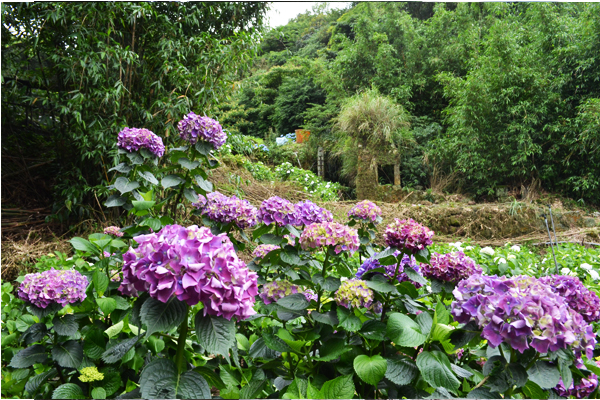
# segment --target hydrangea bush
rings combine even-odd
[[[106,189],[107,202],[121,218],[119,225],[71,242],[77,254],[72,258],[62,255],[44,258],[38,273],[21,277],[15,295],[11,282],[2,285],[3,392],[19,398],[349,398],[537,398],[598,396],[595,329],[599,316],[598,287],[593,278],[600,264],[593,248],[568,252],[568,245],[556,252],[562,275],[549,276],[556,267],[523,244],[484,249],[471,243],[432,244],[433,231],[415,221],[396,219],[385,228],[380,227],[380,209],[368,200],[354,205],[346,221],[334,221],[329,211],[309,201],[294,204],[277,196],[265,200],[258,210],[245,200],[216,192],[206,172],[217,165],[213,155],[226,134],[216,121],[190,113],[178,125],[177,147],[164,149],[159,164],[154,137],[141,135],[135,141],[131,129],[120,139],[114,179]],[[287,165],[274,172],[288,179],[309,181],[308,172]]]

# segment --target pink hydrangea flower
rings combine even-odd
[[[368,200],[363,200],[351,208],[348,212],[348,217],[354,219],[365,222],[377,223],[377,218],[381,216],[382,210],[374,203]]]
[[[124,235],[123,232],[121,232],[119,227],[115,226],[111,226],[104,228],[104,229],[103,233],[106,234],[113,235],[117,237],[121,237]]]
[[[26,275],[18,290],[18,294],[19,298],[32,304],[39,308],[45,308],[53,303],[57,303],[64,307],[70,303],[74,303],[85,300],[86,296],[85,292],[88,285],[88,279],[75,270],[57,270],[53,269],[47,271]]]
[[[349,251],[353,252],[358,250],[360,244],[357,231],[345,225],[334,222],[323,222],[310,224],[305,228],[301,235],[300,240],[301,247],[305,250],[324,247],[325,246],[334,246],[334,251],[338,254],[342,251]]]
[[[125,128],[119,132],[118,137],[117,146],[129,152],[138,151],[143,148],[147,149],[156,156],[161,158],[164,153],[165,149],[161,138],[147,129],[133,128]]]
[[[416,252],[425,248],[433,243],[431,239],[434,235],[433,231],[411,219],[403,220],[396,218],[393,222],[386,227],[386,230],[384,235],[386,244],[391,247],[403,248],[413,252]]]
[[[423,276],[436,279],[444,282],[457,283],[461,280],[474,275],[483,274],[482,268],[476,264],[474,260],[467,256],[461,251],[445,254],[440,254],[434,253],[430,260],[430,264],[421,264]]]
[[[166,303],[173,295],[190,305],[194,305],[200,302],[204,303],[204,314],[221,316],[229,320],[234,316],[243,319],[255,314],[253,307],[258,290],[256,273],[248,269],[243,261],[239,259],[227,234],[213,235],[207,227],[200,228],[196,226],[184,227],[177,225],[167,225],[159,232],[133,238],[140,245],[135,249],[131,248],[124,254],[123,279],[119,290],[125,295],[137,295],[138,291],[147,291],[152,297]]]
[[[261,259],[271,251],[279,249],[281,247],[276,245],[263,244],[256,247],[252,254],[255,257],[261,258]]]

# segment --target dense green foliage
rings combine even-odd
[[[110,181],[108,170],[116,153],[115,140],[117,133],[125,126],[147,128],[165,137],[168,144],[176,132],[176,124],[188,111],[205,114],[219,104],[251,60],[256,50],[257,29],[261,29],[266,3],[241,2],[235,3],[102,3],[68,3],[2,4],[2,121],[3,155],[22,150],[30,157],[35,154],[54,161],[47,170],[48,180],[57,176],[55,212],[74,210],[80,218],[88,214],[85,205],[95,203],[93,189],[103,181]]]
[[[479,196],[494,196],[500,186],[518,188],[541,180],[542,187],[593,203],[600,202],[600,163],[598,109],[600,94],[600,6],[590,3],[461,3],[361,3],[346,10],[315,9],[266,34],[261,43],[262,55],[255,63],[252,75],[241,82],[239,91],[229,103],[223,105],[221,120],[234,131],[265,138],[281,135],[301,127],[312,131],[311,148],[323,145],[331,151],[335,144],[332,128],[345,100],[360,91],[375,87],[405,108],[412,117],[412,132],[417,144],[402,160],[402,182],[413,187],[428,187],[434,170],[458,173],[458,185],[464,190]],[[302,101],[290,102],[293,97]]]

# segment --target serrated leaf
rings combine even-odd
[[[32,343],[40,341],[46,334],[47,330],[45,324],[41,323],[34,323],[23,333],[21,337],[21,341],[28,345]],[[10,344],[8,340],[5,342],[6,335],[1,339],[3,340],[2,345],[3,346]],[[17,338],[17,333],[13,333],[14,337]]]
[[[264,386],[267,381],[263,380],[252,379],[246,386],[244,386],[240,392],[240,398],[245,399],[255,399],[261,393]]]
[[[207,192],[212,192],[213,190],[213,184],[209,181],[203,178],[202,176],[198,175],[195,178],[197,183],[200,188]]]
[[[139,225],[142,226],[146,226],[150,227],[153,231],[157,232],[161,230],[163,226],[160,220],[156,218],[148,218],[142,221],[141,221]]]
[[[106,341],[102,332],[95,328],[86,333],[84,344],[84,352],[90,359],[95,360],[101,357],[102,353],[105,351]]]
[[[109,397],[116,393],[119,388],[126,383],[123,380],[121,376],[118,372],[110,371],[112,372],[104,372],[104,379],[97,384],[104,388],[106,392],[106,396]]]
[[[202,312],[197,312],[195,319],[195,324],[196,332],[199,344],[210,354],[217,354],[222,355],[227,359],[229,356],[229,350],[236,345],[234,321],[229,321],[224,318],[208,315],[203,317]]]
[[[332,326],[336,326],[339,322],[335,311],[333,310],[329,310],[331,311],[325,313],[321,313],[314,311],[311,313],[311,317],[317,322],[325,324]]]
[[[341,327],[347,331],[352,332],[356,332],[362,327],[362,323],[358,317],[357,317],[344,307],[337,307],[336,311],[340,327]]]
[[[537,384],[540,388],[545,389],[550,389],[555,387],[558,383],[560,379],[560,373],[556,365],[553,365],[546,361],[537,361],[533,366],[529,368],[528,372],[529,380]]]
[[[435,388],[441,387],[455,391],[460,387],[460,382],[454,374],[452,370],[451,365],[447,357],[444,353],[437,351],[424,351],[417,356],[416,364],[423,378],[428,383]]]
[[[77,385],[73,383],[66,383],[57,387],[52,394],[52,399],[84,399],[85,396],[81,388]]]
[[[118,323],[111,326],[104,331],[111,340],[113,337],[118,335],[123,329],[124,325],[124,321],[122,320],[118,322]]]
[[[78,368],[81,363],[83,359],[83,349],[81,345],[78,341],[72,340],[62,343],[56,344],[52,349],[52,359],[57,362],[61,366],[67,368]]]
[[[109,169],[108,172],[115,170],[119,172],[124,173],[126,174],[130,172],[132,168],[125,163],[121,163],[116,166]]]
[[[212,397],[209,385],[202,375],[194,371],[188,371],[181,375],[179,381],[179,385],[176,393],[178,398],[187,399],[209,399]],[[251,399],[255,397],[247,397]]]
[[[38,375],[35,375],[30,378],[29,379],[25,386],[25,391],[33,398],[38,389],[43,383],[57,375],[57,370],[53,368],[49,370]]]
[[[384,276],[379,275],[375,275],[370,280],[366,281],[367,286],[377,292],[382,293],[389,293],[396,294],[398,293],[396,287],[388,282],[387,281]]]
[[[157,398],[158,393],[163,386],[170,386],[174,392],[177,382],[177,372],[175,364],[171,361],[167,359],[158,359],[151,362],[142,370],[139,381],[142,398]],[[175,398],[173,397],[161,397],[164,398]]]
[[[83,238],[77,237],[75,237],[70,240],[69,241],[75,249],[97,255],[98,253],[99,255],[99,250],[92,243],[87,240]]]
[[[181,165],[184,168],[188,170],[192,170],[196,168],[200,165],[200,162],[196,161],[191,161],[187,158],[186,157],[182,157],[177,160],[177,163]]]
[[[293,311],[301,311],[307,309],[310,304],[306,299],[303,293],[297,293],[282,298],[277,301],[277,305]]]
[[[153,332],[162,331],[166,332],[178,326],[185,320],[187,313],[187,305],[175,297],[171,297],[166,304],[154,298],[148,298],[143,304],[141,308],[140,313],[142,323],[146,325],[147,329],[146,335],[148,338]]]
[[[120,178],[117,178],[114,184],[115,188],[121,193],[121,195],[132,191],[136,189],[141,185],[136,181],[134,181],[130,182],[128,178],[122,177],[118,177]]]
[[[26,368],[31,366],[37,363],[44,363],[47,359],[47,352],[44,346],[37,344],[22,350],[13,356],[9,366],[13,368]]]
[[[384,341],[386,338],[386,326],[384,322],[374,320],[370,320],[365,322],[363,326],[360,330],[361,335],[367,339],[372,340]]]
[[[352,374],[349,375],[341,376],[329,381],[325,382],[319,392],[319,398],[326,399],[350,399],[354,397],[355,388],[354,386]]]
[[[129,302],[124,298],[120,296],[114,295],[110,297],[116,301],[116,309],[119,310],[126,310],[130,308],[131,308],[131,306]]]
[[[94,286],[94,288],[98,294],[99,296],[103,296],[104,293],[107,289],[109,284],[109,280],[107,276],[103,271],[99,270],[95,270],[92,275],[92,282]]]
[[[213,149],[214,151],[214,146],[211,144],[207,142],[200,140],[195,144],[195,148],[199,153],[203,155],[208,156]]]
[[[264,234],[258,238],[264,244],[280,245],[282,242],[282,237],[274,235],[275,234]]]
[[[138,173],[140,177],[141,177],[145,180],[151,183],[151,184],[158,185],[159,182],[158,181],[154,175],[149,171],[139,171]]]
[[[249,354],[251,358],[256,359],[258,358],[268,360],[272,360],[279,357],[280,353],[277,352],[268,348],[265,343],[262,337],[261,337],[252,344],[250,348]]]
[[[122,205],[126,204],[127,200],[125,197],[115,194],[109,196],[104,204],[105,206],[110,208],[111,207],[124,206]]]
[[[198,194],[193,189],[187,188],[185,189],[184,190],[184,195],[187,200],[193,203],[198,202]]]
[[[413,360],[407,357],[400,357],[398,358],[387,358],[387,369],[385,375],[385,377],[395,384],[401,386],[407,385],[415,379],[419,372],[417,367]]]
[[[115,299],[109,298],[97,298],[96,301],[100,309],[105,314],[103,315],[108,315],[113,312],[116,308],[117,303],[116,303]]]
[[[320,361],[330,361],[339,358],[343,354],[351,349],[346,343],[345,339],[339,338],[333,338],[324,343],[321,347],[319,351],[319,358],[316,358]]]
[[[427,337],[427,336],[422,333],[421,328],[419,324],[406,315],[398,313],[394,313],[390,315],[387,326],[387,334],[395,344],[406,347],[415,347],[424,343]]]
[[[97,388],[92,389],[91,393],[92,399],[106,399],[107,395],[107,394],[104,388],[100,387],[95,387]]]
[[[267,347],[275,351],[282,352],[291,352],[292,350],[283,340],[276,336],[268,332],[263,332],[261,335]]]
[[[63,336],[72,336],[76,334],[79,328],[79,326],[74,315],[68,314],[61,317],[55,316],[52,322],[53,323],[53,327],[56,333]]]
[[[142,211],[147,210],[153,207],[156,203],[155,201],[148,201],[142,200],[144,201],[132,201],[132,204],[134,208],[138,211]]]
[[[360,355],[355,358],[353,363],[354,369],[360,379],[371,385],[377,385],[385,375],[387,368],[387,361],[379,355],[374,355],[370,357],[366,355]]]
[[[177,186],[183,182],[184,182],[184,179],[177,175],[167,175],[161,180],[161,184],[164,188],[168,188]]]
[[[525,398],[536,399],[547,399],[548,397],[548,392],[544,391],[539,385],[532,381],[528,381],[525,385],[522,390],[525,395],[528,397]]]
[[[136,343],[139,339],[139,337],[133,337],[123,341],[119,343],[107,350],[102,354],[102,360],[107,363],[111,364],[120,361],[130,349],[134,347]]]

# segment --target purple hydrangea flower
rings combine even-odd
[[[296,244],[296,237],[290,234],[287,234],[283,236],[284,241],[286,241],[288,245],[295,246]]]
[[[263,201],[258,211],[258,219],[266,225],[273,223],[280,227],[287,225],[298,225],[298,220],[295,214],[296,210],[293,204],[289,201],[276,196],[274,196]]]
[[[148,129],[132,128],[125,128],[119,132],[118,137],[117,146],[129,152],[138,151],[143,148],[145,148],[158,157],[162,157],[165,151],[165,148],[161,138],[149,130]]]
[[[378,217],[380,217],[382,213],[381,209],[374,203],[368,200],[363,200],[351,208],[348,212],[348,217],[354,219],[366,222],[376,223]]]
[[[314,203],[308,200],[300,202],[295,205],[295,214],[297,221],[296,221],[298,226],[303,225],[308,225],[312,223],[329,222],[333,222],[333,216],[331,212],[325,209],[320,207]]]
[[[434,253],[431,258],[430,264],[421,264],[424,277],[433,278],[442,281],[456,284],[461,280],[477,274],[482,274],[483,272],[482,268],[476,264],[474,260],[467,256],[461,251],[445,254]]]
[[[385,268],[385,276],[391,279],[396,272],[397,264],[382,266],[378,260],[374,258],[369,258],[360,266],[356,274],[356,278],[360,279],[365,274],[374,269],[382,267]],[[420,288],[422,286],[420,283],[411,281],[404,271],[406,267],[410,267],[418,273],[420,274],[419,266],[414,256],[405,254],[400,262],[396,279],[400,282],[409,281],[414,284],[416,288]],[[395,251],[393,255],[397,257],[400,253],[400,251]]]
[[[303,293],[308,301],[314,298],[316,301],[316,295],[311,289],[305,289],[286,280],[279,280],[270,282],[264,285],[260,294],[259,295],[265,304],[275,303],[280,299],[292,294]]]
[[[576,277],[556,275],[553,275],[540,278],[542,282],[547,284],[552,288],[554,292],[559,294],[564,297],[571,308],[581,314],[588,323],[595,322],[600,320],[600,299],[596,294],[585,287],[580,280]]]
[[[342,251],[349,251],[353,252],[359,249],[359,241],[358,234],[356,230],[345,225],[334,222],[324,222],[320,223],[314,223],[307,226],[302,233],[300,239],[301,248],[305,250],[312,248],[319,248],[325,246],[335,246],[334,251],[338,254]]]
[[[30,303],[39,308],[45,308],[53,303],[57,303],[64,307],[67,304],[85,300],[86,296],[85,292],[88,285],[88,279],[75,270],[56,270],[52,268],[51,270],[26,275],[18,290],[18,295],[21,299]]]
[[[255,257],[261,258],[261,259],[270,252],[274,250],[280,249],[280,246],[267,244],[263,244],[256,247],[252,254]]]
[[[131,248],[124,255],[123,280],[119,289],[123,294],[136,295],[138,291],[148,291],[151,297],[166,303],[173,295],[190,305],[194,305],[200,302],[204,303],[204,314],[221,316],[229,320],[234,316],[243,319],[255,314],[253,307],[258,290],[256,273],[248,269],[243,261],[238,258],[233,246],[226,234],[213,235],[207,227],[200,228],[194,225],[186,228],[178,225],[167,225],[159,232],[133,238],[140,245],[135,249]]]
[[[386,227],[386,230],[384,235],[386,244],[391,247],[404,248],[412,252],[416,252],[425,248],[433,243],[431,239],[434,235],[433,231],[411,219],[403,220],[396,218],[393,222]]]
[[[362,308],[373,309],[376,313],[381,312],[381,303],[374,303],[374,293],[367,285],[365,281],[357,279],[350,279],[341,283],[340,287],[336,292],[334,298],[337,304],[346,308]]]
[[[581,315],[569,307],[565,299],[545,284],[535,278],[525,276],[505,277],[474,275],[459,282],[453,293],[456,300],[452,304],[452,313],[458,323],[466,323],[473,320],[483,329],[482,335],[494,348],[504,342],[522,353],[531,346],[541,354],[571,347],[577,356],[584,352],[588,358],[592,357],[595,344],[595,335],[591,326],[587,324]]]
[[[191,204],[195,207],[202,210],[202,214],[208,216],[211,220],[226,224],[232,222],[242,229],[255,226],[257,223],[257,209],[246,200],[239,199],[235,196],[228,197],[218,192],[212,192],[207,194],[207,198],[202,195],[198,195],[199,202]]]
[[[318,301],[318,295],[311,289],[305,289],[303,292],[307,301]]]
[[[179,133],[181,138],[193,144],[195,144],[199,139],[211,143],[216,150],[223,145],[227,139],[227,135],[223,130],[220,124],[215,120],[205,116],[200,116],[190,111],[178,124]]]
[[[590,374],[587,378],[582,378],[580,382],[576,386],[574,381],[572,382],[570,387],[567,389],[564,385],[562,378],[560,380],[558,384],[554,389],[557,394],[562,397],[567,398],[574,397],[578,399],[586,398],[593,393],[598,386],[598,376],[594,374]],[[584,365],[580,363],[581,364],[575,365],[579,368],[584,368]],[[596,364],[600,365],[597,361]]]
[[[103,233],[106,234],[113,235],[117,237],[121,237],[123,236],[123,232],[121,232],[119,227],[115,226],[111,226],[104,228],[104,229]]]

